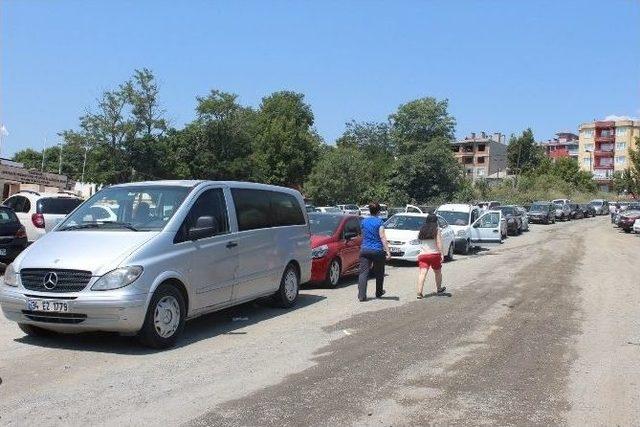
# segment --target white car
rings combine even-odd
[[[633,229],[634,233],[640,234],[640,219],[636,219],[633,225]]]
[[[333,206],[326,206],[322,207],[316,207],[317,211],[324,213],[342,213],[342,211],[340,208]]]
[[[349,215],[360,215],[360,209],[357,205],[353,204],[338,204],[337,207],[346,214]]]
[[[420,242],[418,239],[418,234],[420,229],[424,224],[429,214],[417,213],[402,213],[394,215],[385,222],[385,231],[392,259],[411,261],[416,262],[420,251]],[[438,216],[438,222],[443,239],[443,250],[445,254],[445,260],[449,261],[453,259],[454,247],[454,232],[452,228],[442,217]]]
[[[11,196],[5,200],[3,204],[13,209],[22,224],[26,230],[28,242],[31,243],[35,241],[44,234],[50,231],[84,200],[74,195],[67,193],[41,193],[33,191],[21,191]]]
[[[464,254],[468,254],[472,247],[471,236],[471,226],[480,216],[482,212],[480,207],[467,204],[444,204],[437,208],[435,212],[449,223],[455,234],[455,245],[454,249],[458,252]]]

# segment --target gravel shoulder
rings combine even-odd
[[[286,312],[260,303],[249,304],[190,321],[179,347],[158,354],[139,347],[133,339],[103,334],[36,339],[24,337],[15,325],[1,318],[0,326],[0,425],[19,425],[35,421],[46,425],[181,423],[196,425],[405,424],[443,423],[554,424],[638,424],[640,345],[637,310],[640,292],[634,268],[639,238],[614,232],[604,217],[563,224],[532,227],[532,231],[493,249],[462,257],[445,265],[445,282],[452,296],[414,300],[415,267],[400,265],[388,267],[387,298],[358,304],[353,278],[336,289],[309,288],[302,291],[298,308]],[[434,286],[430,275],[427,286]]]

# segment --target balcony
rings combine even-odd
[[[610,164],[595,164],[594,166],[594,170],[600,169],[605,170],[612,170],[614,169],[614,165],[612,161]]]
[[[564,157],[568,157],[569,155],[569,150],[565,149],[563,149],[557,148],[559,149],[550,150],[549,153],[549,157],[553,159],[558,158]]]
[[[595,128],[598,129],[614,129],[615,127],[615,121],[596,121],[595,124]]]
[[[594,152],[594,156],[597,157],[612,157],[614,156],[614,152],[613,149],[609,150],[604,150],[600,149],[602,150],[595,150]]]
[[[610,134],[607,134],[603,135],[596,135],[595,140],[596,143],[611,143],[615,142],[615,136],[614,134],[608,135]]]
[[[604,180],[612,180],[613,178],[613,172],[612,170],[599,168],[600,169],[596,169],[593,171],[594,179],[597,180],[601,181]]]

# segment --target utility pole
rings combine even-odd
[[[61,175],[62,173],[62,143],[59,143],[59,165],[58,174]]]
[[[84,184],[85,170],[86,166],[88,149],[88,144],[87,146],[86,144],[85,149],[83,164],[81,178],[81,182],[84,189]]]
[[[46,146],[46,136],[44,139],[42,154],[41,171],[42,172],[44,172],[45,154]]]

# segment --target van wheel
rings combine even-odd
[[[184,299],[180,291],[173,286],[166,284],[161,284],[154,293],[148,308],[144,323],[142,328],[138,335],[139,340],[145,345],[153,348],[162,349],[169,348],[175,345],[184,328],[186,313],[186,307]]]
[[[467,239],[462,249],[462,254],[464,255],[468,255],[471,249],[471,245],[469,239]]]
[[[23,332],[29,336],[36,337],[46,337],[51,336],[55,334],[55,332],[45,329],[29,324],[19,323],[18,326]]]
[[[339,259],[336,258],[331,261],[327,273],[327,277],[325,282],[327,286],[331,288],[335,288],[338,284],[340,279],[341,271],[341,267]]]
[[[274,294],[273,299],[277,305],[283,308],[288,308],[294,305],[298,296],[300,285],[300,279],[297,270],[293,264],[289,264],[284,271],[278,291]]]
[[[454,254],[453,253],[453,243],[449,245],[449,247],[447,255],[445,256],[445,260],[448,262],[453,261]]]

